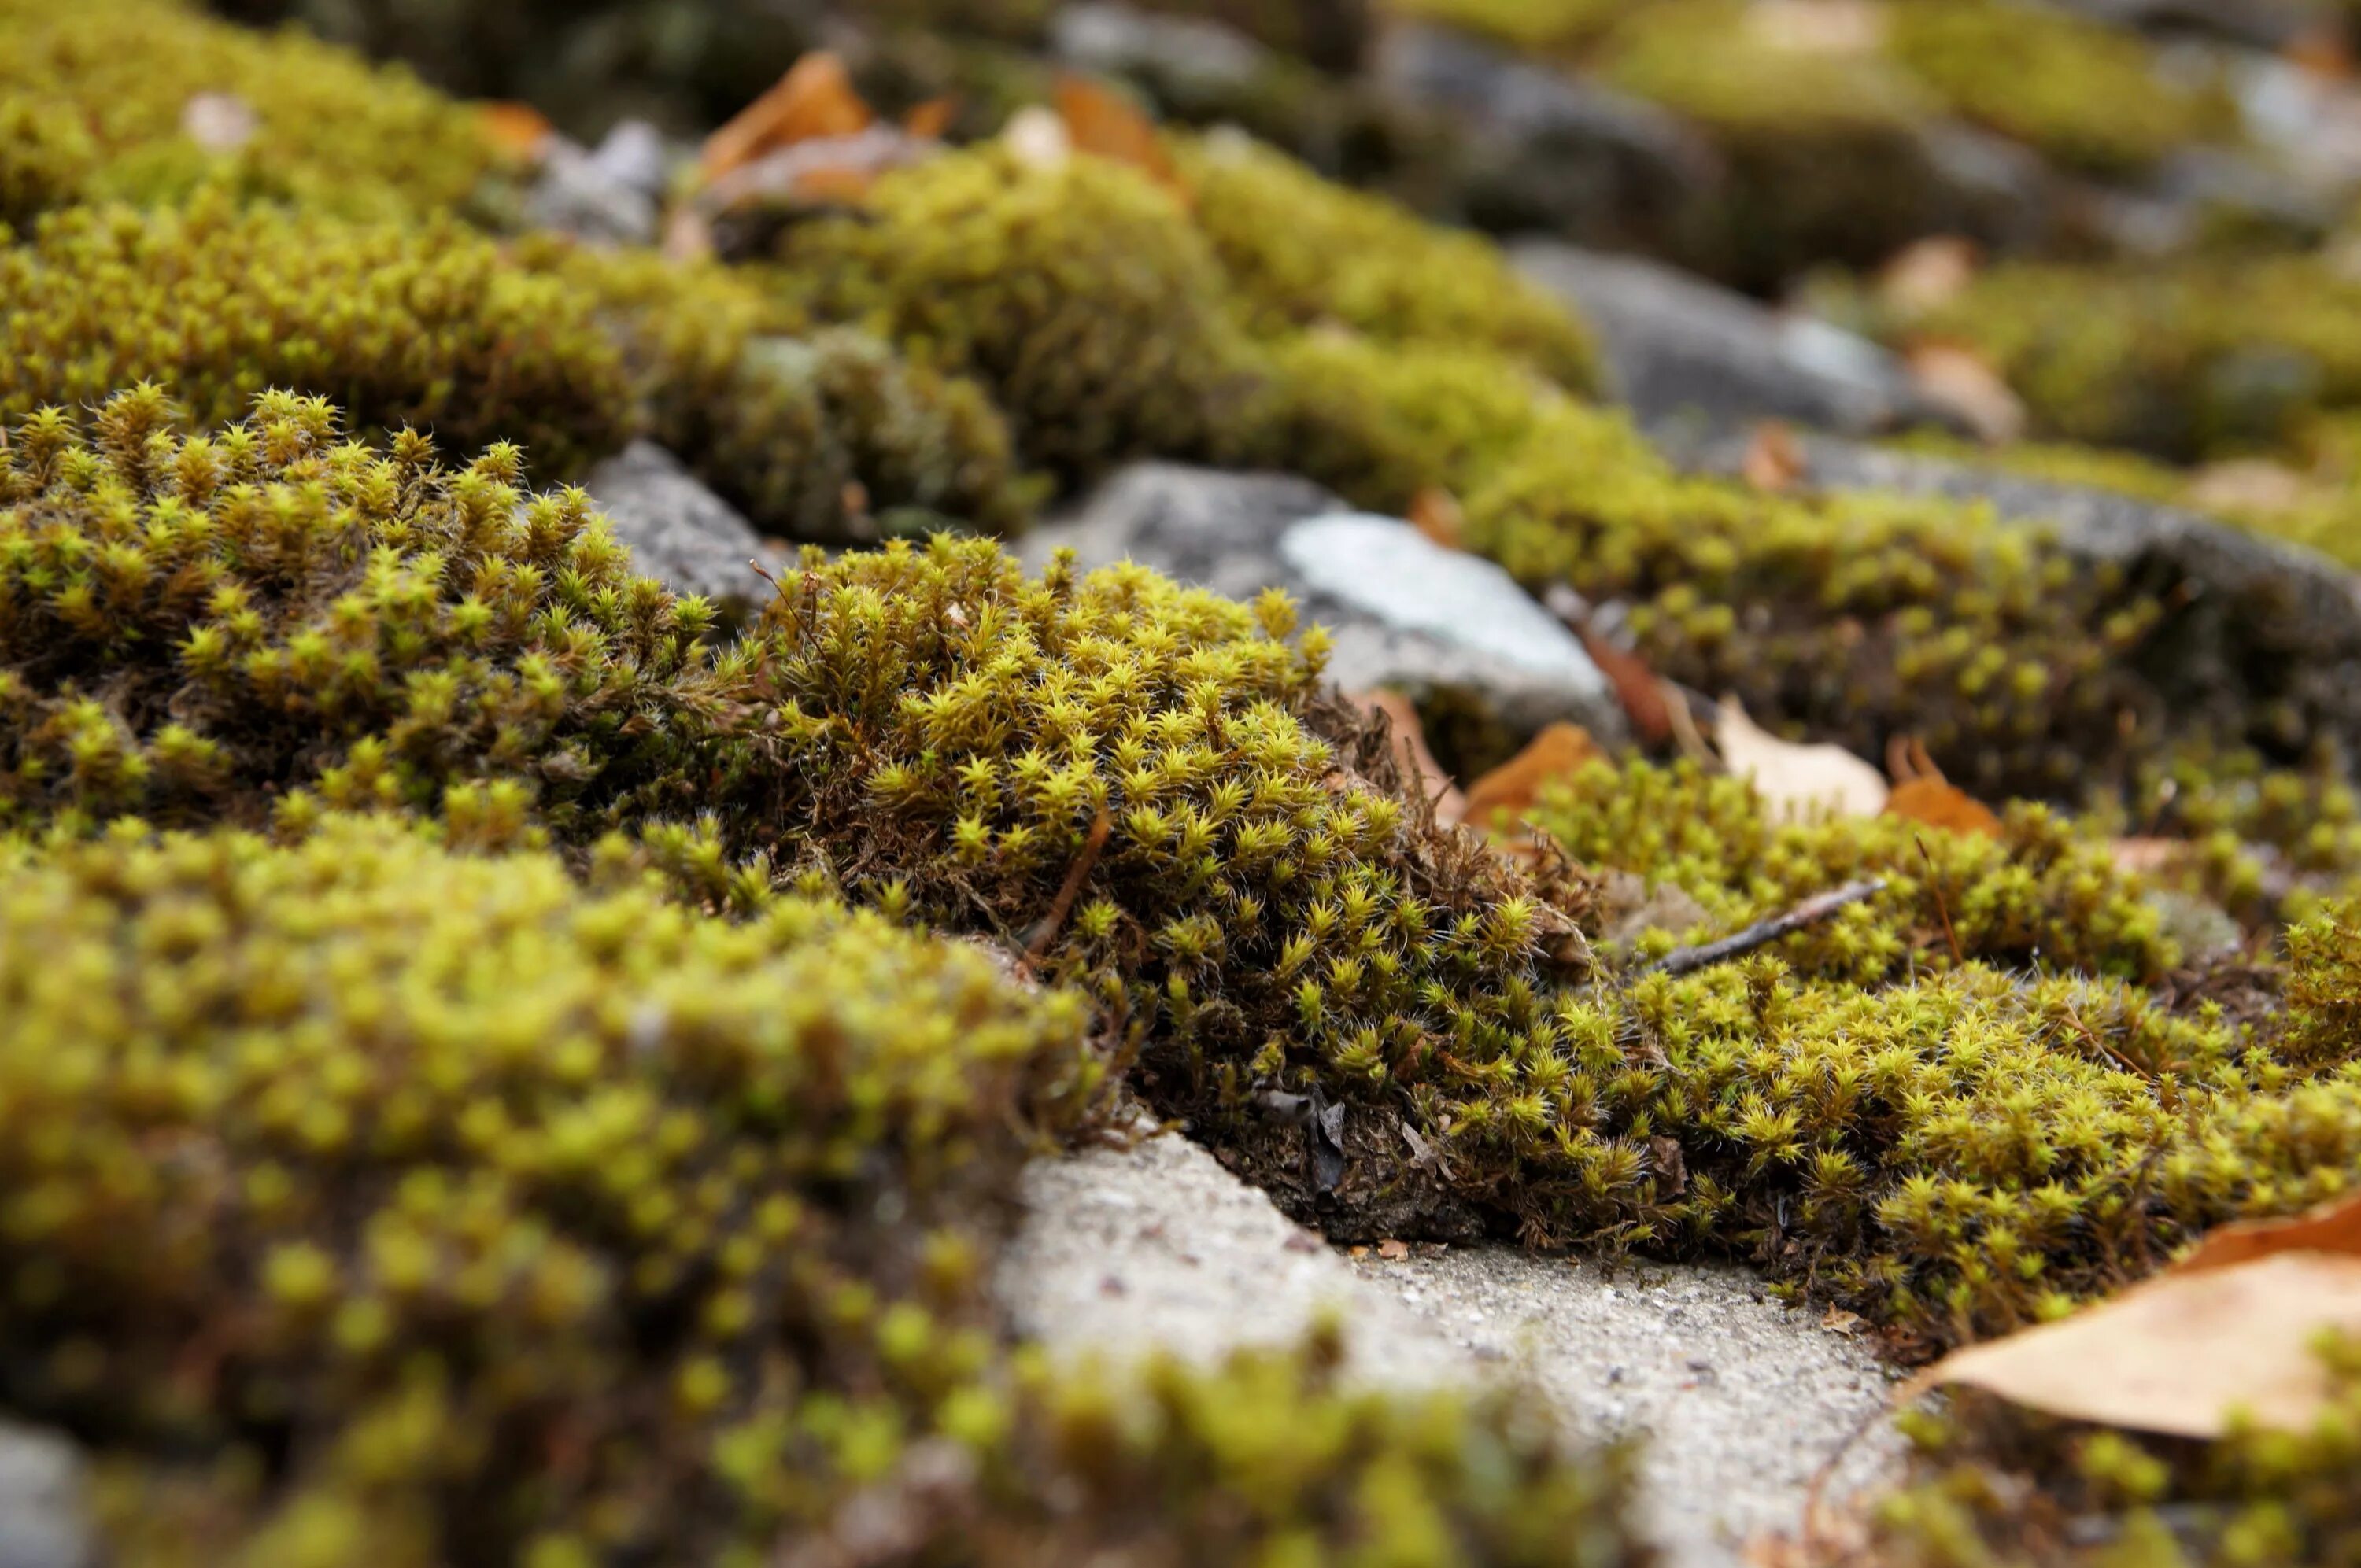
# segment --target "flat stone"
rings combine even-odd
[[[674,158],[661,132],[646,120],[627,119],[614,125],[589,157],[598,172],[617,186],[640,192],[652,200],[661,200],[668,188]]]
[[[1795,1531],[1814,1475],[1835,1461],[1826,1495],[1831,1503],[1896,1476],[1905,1447],[1883,1415],[1892,1378],[1869,1344],[1825,1329],[1817,1314],[1768,1301],[1759,1277],[1741,1266],[1579,1266],[1492,1244],[1351,1261],[1295,1225],[1200,1147],[1170,1135],[1035,1163],[1023,1181],[1024,1220],[997,1267],[994,1288],[1014,1331],[1064,1360],[1092,1356],[1119,1364],[1159,1350],[1204,1365],[1241,1348],[1290,1345],[1324,1315],[1342,1324],[1346,1377],[1363,1386],[1410,1391],[1505,1386],[1541,1398],[1573,1440],[1641,1439],[1642,1520],[1671,1568],[1740,1568],[1745,1541],[1768,1530]]]
[[[1847,433],[1871,433],[1915,422],[1942,422],[1942,416],[1917,393],[1896,358],[1862,337],[1812,318],[1784,315],[1737,293],[1648,259],[1603,254],[1554,241],[1527,240],[1511,247],[1511,258],[1524,275],[1567,302],[1592,324],[1602,345],[1615,394],[1650,429],[1700,423],[1719,433],[1773,418]]]
[[[1202,89],[1247,86],[1273,61],[1271,51],[1252,38],[1219,22],[1197,16],[1153,15],[1117,4],[1079,4],[1063,6],[1053,19],[1050,48],[1061,61],[1083,69],[1121,76],[1143,70]]]
[[[636,570],[659,579],[675,593],[702,595],[732,614],[743,614],[758,605],[773,592],[749,566],[749,560],[768,557],[771,548],[743,518],[664,449],[642,439],[594,468],[584,485],[619,538],[631,551]]]
[[[1574,721],[1609,741],[1623,735],[1624,718],[1610,686],[1574,637],[1492,563],[1434,545],[1400,520],[1357,513],[1316,485],[1287,476],[1235,474],[1169,464],[1140,464],[1119,471],[1070,517],[1037,530],[1021,543],[1020,552],[1036,568],[1056,547],[1073,547],[1086,567],[1135,559],[1181,580],[1243,599],[1275,587],[1297,598],[1306,621],[1325,625],[1335,638],[1329,675],[1346,691],[1389,686],[1419,701],[1446,696],[1514,733],[1528,734],[1554,720]]]
[[[609,163],[564,137],[552,137],[533,182],[524,197],[523,210],[526,222],[534,228],[566,235],[598,247],[652,246],[657,237],[659,213],[656,196],[626,181]]]
[[[95,1560],[84,1504],[85,1476],[81,1453],[71,1441],[58,1434],[13,1424],[0,1424],[0,1568],[83,1568]]]

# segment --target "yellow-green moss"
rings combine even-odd
[[[26,227],[42,212],[72,201],[81,193],[98,158],[97,148],[78,113],[70,106],[0,93],[0,225]]]
[[[0,419],[12,423],[46,404],[82,410],[142,379],[168,381],[192,418],[208,427],[237,418],[265,388],[282,387],[335,397],[365,429],[421,428],[454,450],[473,451],[501,438],[525,443],[547,473],[567,474],[629,438],[631,391],[618,354],[584,294],[511,264],[492,242],[445,218],[411,225],[352,225],[306,214],[240,209],[216,192],[181,210],[144,213],[117,205],[52,214],[24,244],[0,249]]]
[[[1223,311],[1221,272],[1175,197],[1128,168],[1082,156],[1052,170],[1034,169],[998,147],[945,155],[881,179],[863,217],[796,225],[781,252],[794,288],[825,316],[873,325],[924,364],[981,381],[1005,413],[1024,459],[1071,479],[1136,455],[1186,455],[1205,451],[1251,377],[1240,369],[1234,329]]]
[[[1576,49],[1596,40],[1615,22],[1633,8],[1631,0],[1386,0],[1382,8],[1393,15],[1438,23],[1477,33],[1521,50],[1547,52]]]
[[[1514,272],[1496,247],[1477,236],[1438,228],[1384,199],[1355,192],[1320,178],[1287,156],[1235,135],[1179,144],[1180,166],[1195,196],[1195,219],[1219,258],[1238,308],[1251,328],[1264,334],[1335,321],[1385,345],[1490,350],[1524,360],[1541,374],[1577,391],[1592,387],[1598,377],[1597,352],[1585,327],[1560,302]]]
[[[293,30],[264,35],[214,20],[179,0],[99,0],[62,6],[41,0],[6,0],[0,4],[0,95],[77,124],[93,147],[78,177],[49,196],[144,201],[176,200],[201,186],[220,184],[244,196],[348,216],[385,219],[415,217],[462,206],[494,166],[494,149],[473,115],[396,68],[379,68]],[[239,147],[214,150],[198,143],[182,126],[192,99],[209,93],[232,98],[254,117],[253,135]]]

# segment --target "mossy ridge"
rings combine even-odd
[[[0,101],[13,116],[34,111],[51,126],[77,126],[89,144],[41,195],[40,208],[75,200],[175,201],[208,185],[258,200],[355,218],[408,220],[465,208],[496,166],[495,149],[470,112],[421,84],[402,68],[377,66],[292,30],[261,34],[216,21],[181,0],[103,0],[62,7],[38,0],[0,3]],[[183,115],[192,97],[207,93],[232,96],[256,117],[254,135],[232,150],[209,150],[183,130]],[[30,211],[1,214],[22,223]]]
[[[631,390],[620,358],[582,293],[509,263],[492,241],[445,217],[396,226],[240,207],[214,192],[177,211],[142,212],[118,205],[71,209],[45,217],[24,244],[0,249],[0,419],[14,423],[45,406],[84,409],[144,378],[166,382],[198,425],[219,427],[245,414],[258,394],[273,386],[335,397],[363,430],[429,429],[450,449],[474,452],[503,438],[525,443],[547,473],[567,474],[626,442],[631,422]]]
[[[332,818],[291,849],[237,833],[152,837],[129,825],[100,840],[11,850],[0,872],[0,987],[14,1022],[0,1063],[7,1344],[0,1387],[15,1413],[67,1426],[94,1454],[98,1514],[123,1562],[747,1562],[829,1535],[863,1492],[896,1498],[917,1550],[992,1564],[1082,1561],[1116,1546],[1175,1563],[1281,1552],[1410,1564],[1645,1563],[1621,1521],[1629,1480],[1618,1459],[1577,1457],[1507,1406],[1341,1390],[1333,1341],[1200,1373],[1157,1365],[1137,1395],[1109,1372],[1054,1373],[1000,1341],[984,1286],[1023,1157],[1086,1120],[1098,1081],[1076,997],[1018,987],[984,954],[796,894],[736,923],[691,913],[645,880],[625,843],[603,850],[594,892],[549,855],[454,856],[391,818]]]

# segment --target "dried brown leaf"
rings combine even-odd
[[[1410,1248],[1405,1242],[1395,1239],[1386,1239],[1378,1244],[1377,1254],[1380,1259],[1388,1261],[1404,1261],[1410,1256]]]
[[[1464,515],[1459,502],[1449,489],[1431,485],[1420,490],[1410,504],[1408,519],[1422,536],[1442,548],[1457,550],[1462,547]]]
[[[1421,719],[1412,702],[1401,694],[1384,689],[1355,694],[1350,699],[1366,710],[1383,714],[1389,722],[1396,744],[1407,754],[1409,773],[1433,805],[1437,820],[1446,826],[1459,822],[1465,817],[1466,802],[1454,779],[1436,761],[1426,742]]]
[[[1930,312],[1951,302],[1973,280],[1981,259],[1974,241],[1957,236],[1934,236],[1916,240],[1894,256],[1879,272],[1874,285],[1880,301],[1889,309],[1909,316]]]
[[[1065,73],[1057,82],[1054,103],[1075,150],[1129,165],[1140,170],[1186,201],[1189,196],[1187,186],[1153,125],[1132,103],[1112,89],[1084,77]]]
[[[1890,791],[1883,813],[1954,832],[1998,836],[2002,827],[1999,817],[1988,807],[1939,776],[1910,778],[1898,784]]]
[[[2200,1272],[2244,1265],[2255,1259],[2291,1252],[2328,1253],[2361,1256],[2361,1196],[2335,1201],[2294,1217],[2238,1223],[2218,1228],[2202,1238],[2195,1249],[2171,1266],[2170,1274]]]
[[[1502,816],[1515,818],[1528,812],[1547,784],[1568,778],[1602,753],[1587,730],[1563,720],[1545,727],[1520,753],[1475,782],[1467,790],[1466,819],[1479,827],[1495,827]]]
[[[874,116],[854,89],[842,60],[831,52],[823,50],[804,55],[774,85],[706,138],[700,160],[703,174],[709,181],[745,165],[770,151],[802,141],[854,135],[868,127]]]
[[[1775,493],[1790,491],[1804,478],[1806,462],[1791,429],[1780,421],[1763,421],[1754,426],[1741,466],[1744,481],[1757,489]]]
[[[903,117],[903,130],[912,137],[926,140],[940,140],[949,130],[956,116],[960,106],[958,98],[947,95],[929,99],[912,107]]]
[[[479,112],[479,122],[485,137],[496,151],[508,158],[529,160],[539,157],[555,130],[548,120],[537,110],[525,103],[495,102],[483,104]]]
[[[2026,408],[1997,370],[1975,350],[1962,344],[1929,339],[1910,345],[1905,356],[1907,368],[1919,391],[1930,400],[1956,414],[1981,439],[1999,445],[2020,438],[2026,424]]]
[[[1734,776],[1752,777],[1755,790],[1774,815],[1796,816],[1823,811],[1839,817],[1869,817],[1883,810],[1890,795],[1883,776],[1874,766],[1840,747],[1829,744],[1800,744],[1782,740],[1753,725],[1734,696],[1721,700],[1714,740],[1726,767]]]

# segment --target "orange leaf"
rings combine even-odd
[[[1438,546],[1447,549],[1460,549],[1464,518],[1460,504],[1449,490],[1441,487],[1430,486],[1420,490],[1411,503],[1409,520],[1421,534]]]
[[[1480,827],[1490,827],[1501,813],[1520,815],[1529,811],[1543,789],[1552,783],[1571,777],[1586,763],[1602,754],[1586,729],[1562,720],[1545,727],[1519,754],[1475,782],[1468,791],[1466,819]]]
[[[495,102],[481,105],[479,121],[486,137],[497,152],[512,159],[528,159],[537,157],[554,129],[549,121],[530,104],[511,102]]]
[[[1978,833],[1997,838],[2002,828],[1999,817],[1984,805],[1938,776],[1907,779],[1893,786],[1884,807],[1885,814],[1959,833]]]
[[[853,88],[842,61],[830,51],[817,51],[800,58],[777,83],[708,137],[702,149],[701,167],[706,179],[715,179],[779,148],[809,139],[858,134],[873,122],[873,114]]]
[[[914,106],[904,116],[903,128],[912,137],[923,140],[940,140],[950,126],[957,114],[959,104],[955,97],[942,96],[928,100]]]
[[[2296,1217],[2237,1223],[2210,1232],[2194,1250],[2173,1265],[2170,1273],[2191,1273],[2239,1266],[2257,1258],[2295,1251],[2344,1254],[2361,1256],[2361,1198],[2347,1198],[2324,1204]]]
[[[1792,490],[1806,473],[1806,461],[1790,428],[1778,421],[1764,421],[1755,425],[1742,461],[1741,473],[1747,483],[1758,489],[1775,493]]]
[[[1920,393],[1960,417],[1979,438],[1994,444],[2015,441],[2023,433],[2026,421],[2026,408],[1998,372],[1976,350],[1960,344],[1926,339],[1911,345],[1905,355],[1906,367]]]
[[[1367,711],[1384,714],[1389,721],[1395,740],[1426,798],[1434,803],[1437,819],[1447,826],[1460,821],[1465,814],[1465,801],[1452,777],[1433,757],[1424,739],[1422,721],[1410,699],[1395,691],[1377,690],[1354,695],[1351,699]]]
[[[1637,739],[1651,748],[1661,744],[1673,733],[1674,720],[1661,683],[1641,654],[1616,646],[1586,625],[1577,628],[1577,635],[1592,661],[1614,688]]]
[[[1109,88],[1083,77],[1061,74],[1056,85],[1056,107],[1075,149],[1135,167],[1186,200],[1188,190],[1150,121],[1131,103]]]

